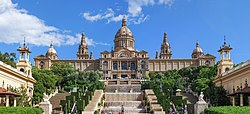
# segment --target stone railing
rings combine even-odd
[[[95,114],[93,113],[97,110],[98,106],[98,103],[102,102],[101,101],[101,99],[103,96],[104,95],[103,90],[95,90],[94,95],[92,98],[92,99],[88,105],[87,105],[82,113],[83,114]]]
[[[162,106],[158,103],[157,98],[154,93],[152,89],[147,89],[146,91],[145,89],[145,94],[148,104],[149,102],[150,111],[151,109],[154,113],[155,114],[165,114],[165,110],[164,112]]]

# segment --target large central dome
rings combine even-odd
[[[130,50],[134,50],[134,38],[132,33],[130,29],[127,27],[126,23],[126,19],[127,18],[123,17],[122,22],[122,26],[117,32],[115,36],[114,42],[115,46],[115,50],[119,50],[125,48]]]
[[[126,21],[127,20],[123,19],[123,23],[122,26],[117,32],[115,36],[115,38],[121,38],[123,36],[128,36],[133,37],[131,30],[126,26]]]

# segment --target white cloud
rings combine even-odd
[[[162,4],[171,6],[174,2],[174,0],[159,0],[159,4]]]
[[[128,11],[132,16],[133,17],[138,16],[142,11],[142,6],[153,5],[155,4],[155,0],[128,0]]]
[[[110,8],[109,8],[104,12],[106,13],[100,13],[92,15],[88,12],[83,13],[83,18],[84,18],[89,21],[92,21],[107,20],[107,23],[109,23],[113,21],[116,22],[122,20],[122,17],[125,16],[128,18],[128,23],[137,24],[138,24],[142,23],[148,19],[149,19],[149,15],[143,15],[145,14],[141,11],[143,10],[142,7],[151,5],[152,6],[156,4],[161,5],[166,5],[171,6],[174,2],[174,0],[126,0],[126,2],[128,2],[127,14],[121,14],[115,15],[116,13]],[[117,4],[116,2],[115,4]]]
[[[87,44],[92,46],[101,45],[110,46],[110,44],[101,42],[97,42],[92,39],[86,38],[86,40]]]
[[[83,17],[87,20],[92,21],[96,21],[101,19],[103,17],[99,14],[95,15],[96,16],[91,16],[89,12],[85,12],[87,13],[83,13]]]
[[[46,25],[43,20],[40,19],[35,16],[34,16],[27,13],[29,12],[24,9],[19,9],[17,8],[18,4],[13,4],[11,0],[0,0],[0,42],[7,43],[19,43],[23,41],[23,37],[26,37],[26,41],[30,44],[36,45],[39,46],[48,46],[52,40],[54,44],[58,46],[63,45],[73,45],[80,42],[80,37],[77,35],[69,35],[70,31],[66,30],[61,30],[53,26]]]
[[[116,21],[115,22],[122,20],[122,19],[124,15],[115,15],[114,11],[110,8],[108,8],[104,13],[96,14],[97,15],[92,15],[88,12],[83,13],[82,17],[83,15],[83,19],[84,18],[89,21],[93,21],[92,22],[94,21],[103,20],[103,19],[107,20],[107,24],[108,23],[112,21]]]

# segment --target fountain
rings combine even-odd
[[[144,108],[143,96],[141,91],[141,87],[140,80],[132,80],[126,79],[128,80],[109,80],[108,85],[106,85],[104,98],[105,96],[104,106],[103,110],[100,112],[105,113],[111,112],[114,114],[118,114],[121,110],[122,104],[124,108],[124,113],[129,113],[127,114],[134,113],[145,113],[146,111]]]

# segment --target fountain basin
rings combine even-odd
[[[121,107],[123,105],[125,107],[129,107],[142,108],[143,104],[143,102],[141,101],[105,101],[104,103],[104,107]]]
[[[115,92],[116,89],[118,92],[130,92],[131,88],[133,92],[140,92],[141,90],[141,85],[137,84],[131,85],[125,84],[127,85],[107,85],[105,89],[106,92]]]
[[[142,93],[105,93],[105,101],[141,101],[143,100]]]
[[[124,107],[124,113],[128,114],[137,113],[146,113],[146,110],[142,108],[127,107]],[[121,107],[107,107],[109,108],[104,108],[102,111],[102,113],[107,113],[112,112],[114,114],[119,114],[117,113],[121,112]]]

